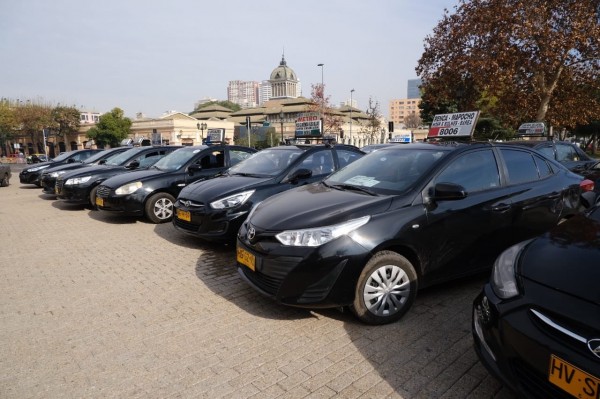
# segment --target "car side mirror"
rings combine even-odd
[[[73,163],[76,161],[72,158],[70,158],[67,160],[67,164]]]
[[[441,201],[439,200],[460,200],[466,198],[468,194],[463,186],[457,184],[440,182],[435,185],[432,190],[433,192],[431,196],[433,200]]]
[[[291,174],[286,180],[291,183],[296,183],[298,180],[310,178],[312,176],[312,172],[311,170],[302,168],[303,169],[298,169]]]
[[[129,169],[135,169],[139,167],[140,166],[140,162],[138,161],[132,161],[126,165],[126,168]]]
[[[187,172],[190,176],[194,174],[194,173],[202,170],[202,166],[198,164],[191,164],[193,165],[189,165],[187,169]]]
[[[102,159],[104,160],[100,160],[98,163],[99,165],[103,165],[106,164],[106,159]]]

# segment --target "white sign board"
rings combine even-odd
[[[295,127],[295,137],[308,137],[321,136],[321,121],[317,113],[307,113],[302,115],[296,120]]]
[[[518,131],[519,134],[528,135],[543,135],[545,132],[545,126],[543,122],[536,122],[532,123],[525,123],[519,126]]]
[[[222,128],[218,128],[216,129],[208,129],[207,132],[207,137],[206,141],[209,142],[220,142],[224,141],[224,130],[226,130]]]
[[[471,137],[479,116],[480,111],[471,111],[473,112],[468,112],[448,114],[440,114],[435,116],[429,130],[428,138],[437,137]]]
[[[409,130],[403,131],[401,130],[390,139],[389,142],[394,143],[411,143],[412,141],[412,132]]]

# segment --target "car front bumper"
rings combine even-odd
[[[475,351],[487,369],[520,397],[535,398],[573,398],[565,389],[571,389],[584,395],[579,397],[600,397],[600,358],[595,358],[585,343],[579,341],[560,330],[561,326],[567,331],[577,330],[580,325],[549,309],[545,308],[544,304],[553,303],[561,297],[548,298],[547,294],[550,290],[535,284],[528,284],[528,296],[547,299],[535,305],[520,298],[504,301],[499,299],[488,284],[474,302],[472,326]],[[584,371],[578,376],[591,376],[589,381],[583,380],[578,387],[569,377],[573,367]],[[586,311],[593,311],[597,317],[599,310],[588,303],[579,309]],[[590,328],[585,331],[578,329],[579,334],[599,338]],[[573,299],[563,298],[563,304],[568,304],[565,310],[573,306]]]

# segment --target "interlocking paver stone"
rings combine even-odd
[[[470,329],[471,302],[485,281],[485,275],[421,291],[414,307],[400,322],[384,326],[368,326],[358,323],[350,314],[336,309],[312,311],[281,306],[255,292],[239,278],[234,266],[235,254],[232,246],[208,244],[177,232],[170,224],[154,225],[144,221],[62,203],[42,194],[38,187],[20,185],[15,178],[10,187],[0,189],[0,398],[339,398],[415,398],[428,397],[511,398],[510,394],[483,368],[473,351]]]

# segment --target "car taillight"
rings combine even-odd
[[[592,191],[594,190],[594,183],[593,181],[588,179],[584,179],[584,180],[580,182],[580,186],[583,192]]]

